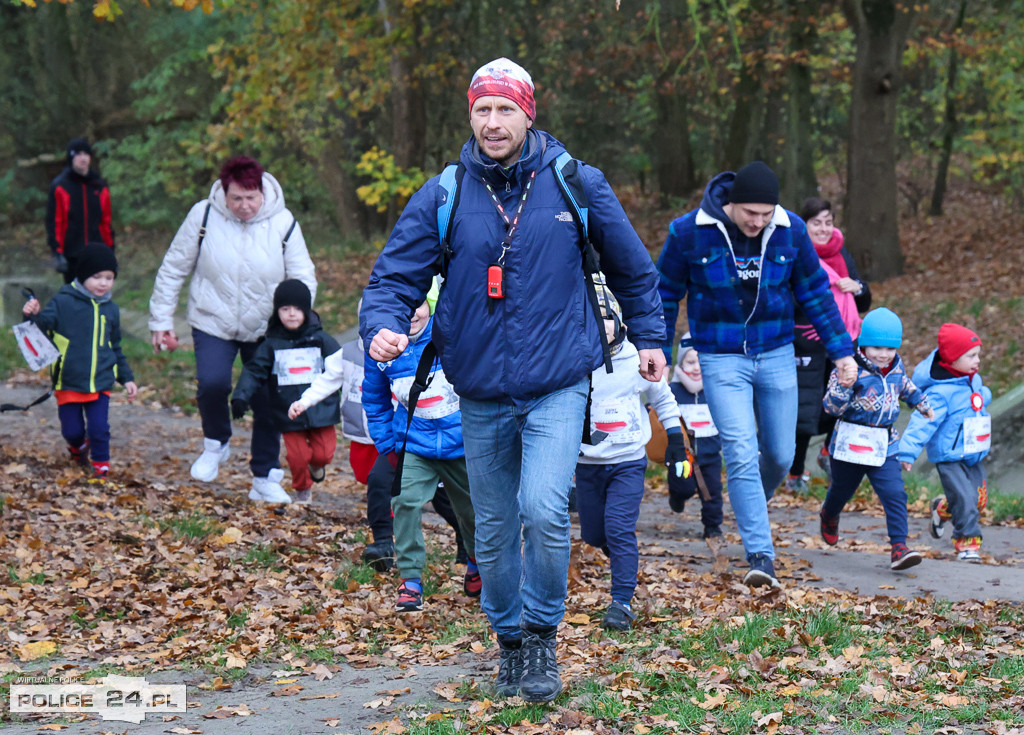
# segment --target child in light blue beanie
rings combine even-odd
[[[907,497],[898,458],[899,435],[894,425],[899,414],[899,400],[905,401],[930,421],[934,415],[925,396],[908,377],[897,351],[902,342],[902,323],[895,313],[884,307],[870,311],[863,320],[855,357],[858,367],[858,376],[853,386],[845,387],[840,384],[836,370],[832,372],[823,402],[824,411],[838,419],[829,447],[832,481],[820,512],[820,530],[822,538],[830,546],[837,545],[840,514],[866,474],[884,508],[891,551],[891,570],[905,570],[922,562],[922,554],[907,548],[906,541],[908,532]]]

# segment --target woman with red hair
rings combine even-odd
[[[187,314],[195,350],[197,377],[197,400],[204,436],[204,450],[191,467],[191,477],[202,482],[212,482],[229,453],[231,422],[228,399],[232,389],[232,368],[238,353],[246,363],[251,358],[271,316],[275,287],[287,278],[303,281],[315,298],[316,288],[315,271],[300,228],[286,207],[281,185],[252,158],[241,156],[226,161],[207,199],[194,205],[175,236],[157,274],[150,303],[149,327],[155,351],[177,347],[173,320],[180,290],[191,276]],[[280,437],[274,428],[268,407],[269,398],[265,387],[250,401],[254,415],[250,467],[254,476],[250,500],[288,504],[290,497],[279,484],[284,476],[279,464]]]

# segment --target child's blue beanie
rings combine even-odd
[[[886,347],[899,349],[902,342],[902,324],[900,318],[888,308],[882,307],[871,311],[864,317],[858,339],[858,344],[861,348],[866,347]]]

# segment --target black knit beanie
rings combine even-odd
[[[107,270],[113,271],[116,277],[118,270],[118,264],[113,249],[102,243],[90,243],[80,250],[75,256],[76,271],[75,276],[80,283],[99,272]]]
[[[746,204],[758,203],[777,205],[779,201],[779,183],[776,174],[764,163],[760,161],[755,161],[741,168],[735,175],[729,198],[729,203]]]
[[[67,164],[70,165],[75,155],[79,153],[88,153],[91,157],[92,153],[92,149],[87,139],[83,138],[74,138],[66,145]]]
[[[276,289],[274,295],[273,307],[275,312],[283,306],[293,306],[299,308],[308,316],[311,309],[311,294],[308,288],[302,281],[295,279],[291,279],[281,282]]]

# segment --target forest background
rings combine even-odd
[[[0,0],[0,239],[11,249],[45,256],[41,230],[47,184],[64,164],[63,148],[69,138],[84,134],[94,142],[97,166],[110,184],[122,251],[147,279],[189,206],[205,196],[226,156],[252,154],[283,183],[288,204],[303,224],[329,293],[345,292],[338,305],[349,312],[374,255],[410,194],[454,156],[469,135],[465,89],[479,64],[503,54],[530,69],[538,91],[538,126],[557,135],[574,155],[604,169],[654,256],[672,218],[696,203],[708,178],[758,158],[780,172],[784,206],[797,210],[803,198],[820,192],[835,201],[838,223],[865,277],[895,285],[885,303],[903,314],[930,304],[912,357],[933,340],[936,316],[981,328],[1018,321],[1024,314],[1016,285],[1016,249],[979,273],[974,261],[1012,241],[1024,175],[1024,143],[1017,131],[1024,112],[1024,1],[953,0],[916,4],[879,0],[678,0],[671,2],[492,0],[174,0],[154,2]],[[1005,359],[994,376],[998,393],[1019,381],[1019,329],[1003,334],[984,333]],[[144,308],[145,283],[138,283],[138,305]],[[328,324],[349,326],[350,313]]]

